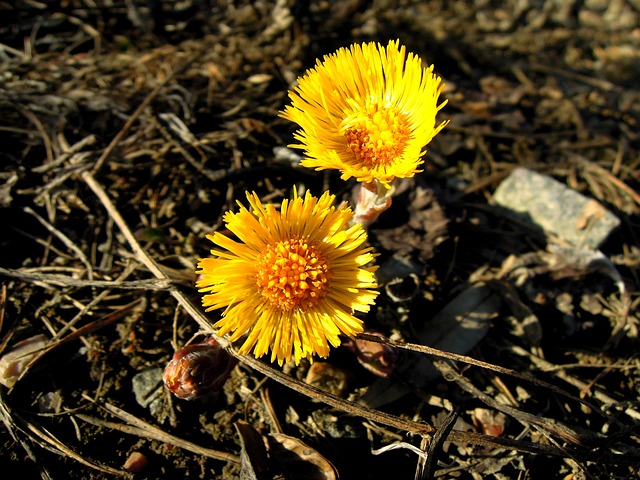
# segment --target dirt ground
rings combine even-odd
[[[0,466],[27,479],[197,478],[288,479],[575,479],[638,478],[640,467],[638,295],[640,185],[640,4],[637,0],[389,1],[57,0],[0,1],[0,355],[33,342],[37,351],[23,371],[5,359],[0,397]],[[321,363],[284,366],[242,357],[221,391],[191,402],[173,397],[161,384],[161,373],[178,347],[207,338],[218,313],[203,314],[194,284],[196,263],[211,247],[204,235],[223,228],[222,215],[250,190],[275,203],[289,196],[293,186],[320,194],[326,189],[351,202],[355,182],[300,167],[294,151],[286,150],[296,126],[278,117],[293,82],[324,55],[356,42],[398,40],[444,78],[447,104],[437,119],[451,122],[428,146],[423,173],[398,185],[391,209],[369,228],[369,241],[378,253],[380,296],[365,320],[369,348],[380,347],[395,364],[387,379],[347,341]],[[541,228],[496,203],[495,192],[518,166],[592,200],[589,218],[571,218],[579,230],[609,213],[620,223],[590,250],[567,240],[563,223]],[[547,218],[571,208],[544,188],[534,191],[531,203],[549,198]]]

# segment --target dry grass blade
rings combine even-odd
[[[282,372],[250,356],[239,356],[234,350],[229,351],[244,363],[279,383],[288,387],[295,391],[315,400],[326,404],[352,415],[361,417],[373,422],[396,428],[405,432],[421,436],[431,436],[437,431],[434,427],[425,423],[409,420],[347,400],[341,398],[314,387]],[[447,439],[453,442],[466,443],[496,448],[506,448],[524,452],[536,453],[555,456],[561,456],[565,454],[560,450],[549,446],[480,434],[453,430]]]
[[[588,388],[587,384],[575,377],[570,375],[566,372],[550,362],[532,354],[521,347],[516,345],[510,345],[510,350],[517,355],[529,358],[535,366],[544,371],[553,371],[553,374],[564,381],[582,391]],[[623,405],[599,389],[593,389],[593,397],[602,402],[605,409],[615,409],[621,407],[623,412],[633,420],[640,421],[640,412],[634,408]]]
[[[100,156],[94,165],[91,170],[93,174],[99,171],[114,149],[132,128],[136,120],[141,116],[144,111],[175,76],[194,61],[202,54],[202,49],[195,54],[192,55],[171,71],[171,74],[166,76],[163,81],[152,90],[138,106],[122,128],[114,137],[107,147]]]
[[[154,260],[146,253],[139,243],[119,212],[102,187],[95,179],[90,172],[84,171],[81,175],[83,179],[97,196],[125,237],[129,245],[132,249],[137,259],[146,266],[153,275],[162,280],[168,280],[167,276]],[[186,296],[176,289],[171,289],[171,295],[176,299],[192,318],[197,321],[203,332],[214,336],[222,346],[227,347],[228,343],[225,339],[215,336],[212,328],[209,322],[196,306]]]
[[[38,173],[44,173],[64,164],[74,157],[74,155],[79,153],[96,142],[97,138],[96,136],[92,134],[84,138],[71,146],[54,160],[53,162],[44,164],[33,168],[31,172]]]
[[[509,415],[526,426],[529,425],[534,425],[576,446],[584,446],[597,444],[599,439],[601,441],[604,439],[590,433],[576,431],[567,426],[539,415],[534,415],[524,412],[512,407],[499,402],[481,391],[476,387],[467,379],[450,365],[443,361],[436,361],[435,363],[442,373],[445,379],[449,381],[453,381],[465,391],[469,393],[475,398],[479,399],[488,406]]]
[[[603,416],[608,417],[605,413],[601,411],[593,405],[581,398],[571,394],[556,386],[538,379],[529,374],[519,372],[515,370],[485,362],[466,356],[444,351],[427,346],[404,342],[400,342],[394,341],[379,335],[372,335],[364,333],[357,336],[368,341],[380,343],[394,347],[425,354],[436,357],[460,362],[507,375],[520,379],[537,386],[548,389],[555,393],[571,399],[588,407]]]
[[[24,210],[33,216],[48,230],[58,238],[71,250],[72,250],[77,257],[86,267],[89,280],[93,280],[93,266],[81,249],[71,241],[68,237],[31,209],[28,207]]]
[[[141,300],[137,299],[129,304],[114,312],[92,322],[84,326],[61,338],[56,339],[52,339],[51,344],[39,352],[26,366],[16,383],[26,376],[33,367],[46,355],[57,348],[72,341],[76,340],[84,336],[101,329],[113,323],[129,313],[133,310],[140,304]]]
[[[165,291],[177,286],[178,282],[168,279],[156,279],[125,281],[101,280],[86,280],[64,275],[42,273],[23,269],[7,269],[0,267],[0,275],[20,280],[27,282],[51,287],[98,288],[137,290]]]
[[[102,420],[83,414],[76,414],[77,417],[86,422],[95,425],[120,431],[129,434],[152,439],[182,448],[196,454],[222,461],[236,463],[240,463],[239,457],[235,455],[211,449],[205,448],[165,432],[159,428],[152,425],[108,403],[99,404],[104,410],[128,423],[130,425],[124,425]],[[93,400],[85,396],[86,400]]]
[[[60,455],[66,455],[74,460],[95,470],[115,476],[120,477],[126,476],[127,472],[115,469],[108,466],[102,465],[85,458],[66,445],[52,434],[42,427],[34,423],[23,418],[11,410],[5,401],[4,396],[0,391],[0,412],[2,419],[14,438],[16,438],[16,430],[27,437],[30,441],[35,443],[44,448],[54,452]],[[20,442],[34,462],[38,464],[37,458],[25,441],[21,439]],[[45,469],[41,469],[42,478],[51,478]]]
[[[37,457],[34,452],[29,441],[26,440],[30,438],[28,434],[21,435],[22,431],[14,419],[9,408],[5,402],[4,396],[0,390],[0,415],[7,431],[9,432],[14,441],[20,445],[27,455],[29,459],[38,465]],[[40,475],[43,480],[51,480],[52,478],[45,466],[39,466],[39,471]],[[38,443],[38,441],[34,439],[33,443]]]
[[[457,409],[449,413],[429,442],[427,448],[426,439],[423,439],[422,446],[428,453],[427,459],[420,458],[416,469],[415,480],[428,480],[432,479],[437,465],[437,460],[444,443],[448,437],[460,413]]]

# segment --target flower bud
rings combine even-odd
[[[359,338],[355,340],[352,348],[356,355],[357,360],[362,366],[374,374],[383,378],[389,376],[394,369],[397,362],[398,356],[397,349],[391,346],[376,342],[364,340]],[[380,334],[373,332],[366,332],[368,335],[381,336]]]
[[[359,194],[353,219],[351,220],[351,224],[360,223],[365,229],[374,222],[375,222],[381,213],[391,207],[393,188],[384,185],[377,181],[368,183],[361,183],[359,190]]]
[[[203,342],[189,345],[177,350],[174,354],[173,358],[166,367],[163,374],[163,380],[166,388],[180,399],[190,400],[206,396],[220,391],[236,364],[238,360],[230,355],[213,339],[209,339]]]

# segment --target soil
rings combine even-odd
[[[637,478],[639,473],[640,391],[638,322],[640,111],[640,3],[631,0],[549,1],[251,1],[20,0],[0,3],[0,226],[0,373],[0,466],[26,479],[197,478],[304,479],[460,479]],[[451,123],[428,145],[423,172],[398,184],[390,207],[369,229],[369,242],[378,252],[380,296],[364,320],[368,334],[335,349],[325,361],[283,366],[242,356],[222,387],[190,401],[175,397],[162,384],[162,372],[178,348],[211,338],[217,312],[203,313],[195,286],[195,265],[211,248],[204,235],[224,228],[222,216],[251,190],[277,204],[295,188],[330,192],[351,203],[358,183],[298,166],[297,151],[287,150],[296,127],[279,116],[293,81],[324,56],[352,43],[398,39],[444,79],[446,104],[437,117]],[[590,221],[597,222],[609,211],[620,223],[592,250],[566,241],[563,225],[542,229],[527,217],[513,217],[493,196],[517,166],[538,173],[591,201]],[[26,353],[25,341],[35,349],[22,366],[6,356],[11,350]],[[364,356],[362,348],[382,353],[382,360]],[[568,204],[550,199],[551,209],[563,211]]]

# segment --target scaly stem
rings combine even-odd
[[[374,222],[376,221],[380,214],[389,208],[392,203],[392,199],[393,187],[384,185],[376,180],[373,182],[360,184],[359,196],[354,215],[351,224],[360,223],[365,229]]]

